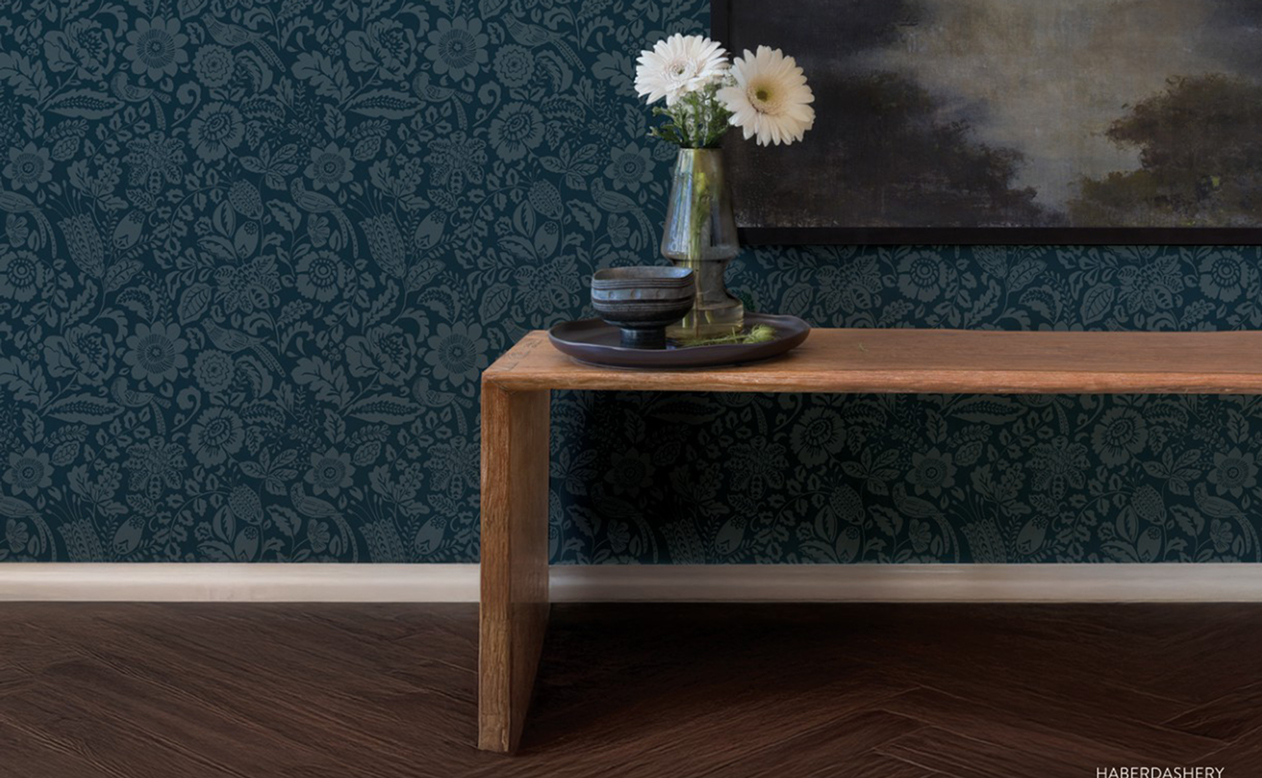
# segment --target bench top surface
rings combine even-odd
[[[1262,394],[1262,332],[1018,332],[903,329],[814,329],[805,343],[786,355],[770,360],[738,366],[669,371],[612,369],[582,364],[559,352],[549,341],[545,331],[532,331],[484,372],[483,380],[508,390],[563,389],[662,391],[730,391],[851,393],[1161,393]]]

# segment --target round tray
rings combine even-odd
[[[787,352],[805,341],[811,327],[799,317],[746,313],[744,319],[747,329],[760,324],[770,325],[775,331],[775,338],[771,341],[749,344],[726,344],[677,348],[669,345],[667,349],[639,349],[620,346],[621,334],[619,329],[598,319],[587,319],[557,324],[549,330],[550,341],[560,351],[581,361],[598,365],[626,368],[678,369],[730,365],[764,359]]]

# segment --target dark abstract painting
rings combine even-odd
[[[1262,4],[1253,0],[783,0],[771,7],[759,0],[714,0],[715,34],[735,51],[767,43],[797,57],[815,90],[818,121],[805,142],[786,149],[728,143],[739,221],[752,236],[799,242],[832,239],[1021,242],[1259,242],[1262,233]]]

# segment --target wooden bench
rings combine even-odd
[[[544,331],[532,331],[484,372],[482,381],[481,582],[479,677],[479,748],[508,753],[518,747],[548,620],[548,518],[550,395],[552,390],[587,390],[866,393],[1110,394],[1147,393],[1262,394],[1262,332],[1184,333],[1010,332],[930,330],[817,329],[796,351],[775,360],[736,367],[664,372],[609,369],[579,364],[552,348]]]

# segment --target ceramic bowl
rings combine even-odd
[[[665,266],[642,266],[602,269],[593,274],[591,286],[592,305],[597,315],[605,322],[620,329],[622,347],[646,349],[664,349],[666,345],[665,328],[686,316],[693,306],[695,294],[695,280],[692,270]]]

